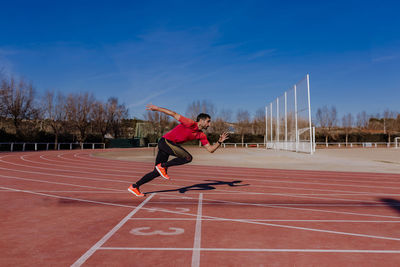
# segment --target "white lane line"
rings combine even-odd
[[[250,205],[266,207],[283,208],[300,210],[304,210],[318,212],[330,213],[341,214],[351,215],[364,216],[372,217],[391,218],[395,218],[397,219],[398,217],[382,215],[367,214],[357,213],[348,212],[332,211],[320,210],[316,209],[304,208],[300,208],[284,206],[278,206],[263,204],[242,203],[229,201],[215,200],[209,199],[212,201],[234,204],[243,205]],[[0,177],[6,178],[10,178],[22,180],[28,180],[32,181],[48,183],[57,184],[61,184],[61,183],[38,180],[16,177],[8,177],[2,176]],[[98,188],[94,187],[84,186],[69,184],[64,184],[67,185],[80,187],[100,189]],[[120,191],[115,189],[101,188],[102,189],[111,190],[118,191]],[[120,182],[117,179],[116,182]],[[86,178],[82,178],[80,179],[84,179]],[[70,177],[73,178],[75,177]],[[97,179],[92,179],[95,180]]]
[[[315,253],[374,253],[399,254],[400,250],[350,250],[328,249],[257,249],[235,248],[199,248],[198,251],[213,251],[230,252],[230,251],[237,252],[294,252]],[[138,250],[171,251],[190,251],[194,248],[158,248],[156,247],[152,248],[130,247],[102,247],[98,250]]]
[[[255,169],[257,174],[253,174],[241,172],[242,175],[250,176],[254,176],[258,177],[262,175],[264,177],[274,177],[279,176],[279,179],[312,179],[334,181],[362,182],[387,183],[399,183],[398,178],[398,174],[394,173],[363,173],[345,172],[347,173],[339,172],[330,172],[314,170],[287,170],[267,169],[253,168],[253,173]],[[212,172],[218,174],[226,174],[230,175],[235,174],[236,176],[239,172],[229,172],[229,169],[213,169]],[[214,167],[216,166],[198,165],[191,165],[190,169],[195,171],[199,170],[203,170],[208,167]],[[338,176],[346,178],[344,179],[337,179],[326,177],[320,177],[321,173],[327,173],[331,176],[333,175]],[[96,160],[104,160],[104,158],[97,157],[90,154],[89,157],[94,163],[99,162]],[[82,157],[76,156],[81,154],[86,155],[89,153],[78,153],[73,154],[75,158],[89,159],[86,157]],[[348,176],[351,179],[358,178],[362,178],[362,180],[345,180]],[[382,178],[387,179],[396,179],[393,181],[382,181]],[[273,171],[276,175],[274,176],[267,174]],[[263,178],[259,179],[252,179],[258,181],[262,181]],[[137,161],[128,161],[133,163],[137,163]],[[375,177],[378,176],[389,176],[390,177]],[[300,176],[292,176],[295,175],[299,175],[298,172],[300,172]],[[178,173],[186,171],[182,170]],[[368,180],[370,179],[376,179],[374,180]],[[307,177],[303,177],[306,175]]]
[[[334,179],[324,178],[319,178],[297,177],[280,177],[280,179],[303,179],[308,180],[306,179],[321,180],[333,181],[344,182],[348,182],[363,183],[367,181],[347,180]],[[264,179],[262,180],[247,178],[245,180],[252,181],[272,182],[279,183],[300,183],[309,184],[306,182],[284,181],[280,180],[276,181],[270,180],[265,180],[265,178],[276,178],[276,176],[272,176],[267,174],[262,174]],[[131,167],[126,171],[121,170],[121,168],[117,169],[112,169],[112,171],[129,173],[131,174],[138,171],[140,172],[146,170],[142,166],[139,171],[136,167],[133,168]],[[25,159],[26,154],[20,157],[24,161],[41,164],[47,164],[45,163],[37,162]],[[62,157],[65,153],[57,155],[58,158],[66,160],[70,160],[70,159]],[[397,183],[395,182],[375,181],[373,182],[381,184],[384,183]],[[100,170],[97,168],[91,168],[86,165],[79,164],[86,167],[84,168],[86,169]],[[61,163],[62,162],[47,159],[43,157],[43,155],[39,158],[50,161]],[[64,166],[66,165],[49,164],[49,165],[66,167]],[[319,183],[310,183],[312,184],[331,185],[331,184]],[[357,185],[346,185],[340,184],[340,186],[359,186]],[[177,174],[183,176],[184,174],[179,173],[183,171],[178,171]],[[79,168],[81,167],[75,166],[70,166],[73,168]],[[361,186],[362,187],[372,187],[370,186]],[[197,176],[201,178],[205,176]],[[385,187],[378,187],[379,188],[387,188]],[[79,161],[71,161],[73,162],[77,162]],[[246,176],[250,176],[247,173]],[[339,185],[337,184],[332,184],[333,185]],[[102,169],[105,170],[107,169]]]
[[[144,206],[155,194],[152,194],[147,198],[124,218],[113,228],[95,244],[73,264],[70,266],[75,267],[81,266],[84,262],[85,263],[87,259],[95,253],[95,251],[99,249],[107,240],[125,224],[128,220]]]
[[[43,172],[27,171],[15,169],[12,169],[0,167],[0,169],[5,170],[9,170],[9,171],[26,173],[31,174],[36,174],[50,176],[54,176],[66,178],[77,179],[81,179],[98,181],[115,182],[121,182],[125,183],[130,181],[124,180],[117,180],[98,178],[94,178],[78,176],[65,175],[48,172]],[[89,172],[80,172],[83,174]],[[96,175],[93,173],[88,173],[94,175]],[[112,175],[107,175],[110,176],[114,176]],[[58,171],[60,170],[56,170],[54,171]]]
[[[288,192],[278,193],[261,193],[253,192],[239,191],[235,191],[235,194],[260,194],[268,196],[279,196],[283,195],[304,196],[377,196],[381,197],[382,196],[400,196],[400,194],[382,193],[329,193],[325,194],[321,193],[292,193]],[[227,192],[223,191],[221,193],[219,189],[217,192],[205,192],[202,194],[211,195],[217,195],[232,194],[232,192]],[[160,199],[180,199],[185,197],[177,197],[171,194],[169,195],[171,196],[160,197]],[[161,194],[168,195],[168,193],[167,193],[163,193]],[[188,194],[192,194],[189,192],[185,193]],[[365,201],[363,200],[357,200],[360,201]]]
[[[118,170],[114,170],[110,173],[104,173],[104,171],[107,171],[105,169],[95,168],[84,167],[80,167],[80,169],[91,169],[99,171],[100,170],[104,170],[103,172],[89,172],[84,171],[80,170],[72,170],[73,166],[61,165],[56,165],[65,169],[57,168],[47,168],[43,167],[35,166],[20,164],[14,162],[2,160],[0,160],[0,161],[8,165],[6,166],[12,165],[20,167],[32,168],[37,169],[43,170],[58,171],[66,172],[79,173],[83,173],[97,175],[109,176],[116,175],[115,172],[119,172]],[[128,174],[124,175],[117,174],[120,176],[124,176],[126,177],[130,176]],[[5,168],[3,169],[10,170],[16,170],[14,169],[9,169]],[[33,163],[37,164],[41,163],[35,162]],[[127,173],[129,172],[124,172]]]
[[[398,219],[398,216],[379,215],[375,214],[368,214],[351,212],[337,211],[333,211],[317,209],[307,208],[296,207],[282,206],[274,206],[274,204],[263,204],[251,203],[247,203],[228,201],[213,199],[206,199],[209,201],[221,202],[224,203],[242,205],[247,206],[245,205],[271,208],[290,209],[305,211],[318,212],[326,213],[341,214],[348,215],[363,216],[370,217],[389,218]],[[193,199],[195,198],[189,197],[185,197],[185,199]],[[181,203],[179,204],[184,204],[185,202]],[[168,202],[163,202],[166,203]]]
[[[240,220],[252,221],[259,222],[316,222],[321,223],[319,222],[330,223],[400,223],[400,221],[392,220],[299,220],[291,219],[293,220],[265,219],[258,219],[240,218]],[[171,220],[172,221],[197,221],[197,219],[195,218],[153,218],[155,217],[150,218],[136,217],[134,218],[129,219],[132,220],[137,220],[150,221],[154,220],[167,221]],[[203,218],[200,220],[205,221],[216,221],[235,220],[231,218],[219,219],[213,219]]]
[[[45,180],[41,180],[29,178],[24,178],[12,176],[0,175],[0,179],[6,179],[19,180],[35,182],[43,183],[54,184],[60,185],[77,187],[86,188],[103,190],[107,190],[121,192],[121,190],[108,188],[102,187],[98,187],[79,185],[66,183],[58,182],[54,182]]]
[[[97,194],[126,194],[126,190],[112,191],[91,191],[73,190],[32,190],[32,192],[41,193],[78,193]],[[12,192],[14,191],[6,190],[0,190],[2,192]],[[105,188],[101,188],[99,189],[103,189]]]
[[[369,182],[381,184],[384,183],[388,183],[399,184],[399,180],[394,177],[385,177],[385,179],[397,179],[394,181],[384,181],[375,176],[385,175],[385,173],[370,174],[370,178],[375,180],[368,180],[365,174],[361,174],[363,179],[362,180],[358,180],[338,179],[326,177],[321,177],[321,174],[310,173],[302,174],[302,176],[293,176],[293,174],[287,174],[283,172],[284,175],[279,175],[279,179],[293,179],[316,180],[321,180],[342,182],[346,182],[365,183]],[[243,173],[238,174],[238,172],[230,172],[227,170],[212,170],[217,175],[227,175],[231,176],[232,174],[241,176],[246,175],[246,177],[252,176],[257,177],[264,176],[260,179],[249,179],[256,181],[263,181],[261,180],[268,177],[275,178],[277,177],[269,174],[271,171],[275,173],[276,170],[271,170],[267,169],[263,170],[257,174]],[[210,166],[192,165],[190,170],[195,171],[194,167],[201,170]],[[175,172],[179,175],[186,175],[182,173],[189,170],[179,170]],[[357,175],[352,174],[345,177],[358,178]],[[304,175],[310,176],[305,178]],[[334,172],[331,176],[336,174]],[[343,175],[341,172],[340,174],[342,177]],[[294,175],[298,175],[296,172]],[[138,163],[133,161],[131,162]]]
[[[128,182],[130,181],[104,179],[100,178],[94,178],[77,176],[65,175],[57,174],[53,174],[42,172],[26,171],[15,169],[4,168],[0,167],[0,169],[26,173],[36,174],[47,175],[70,178],[74,179],[97,180],[101,181],[120,182],[124,182],[122,183]],[[342,192],[353,193],[368,193],[366,192],[343,191],[341,190],[328,190],[299,188],[284,187],[270,186],[253,186],[256,187],[268,188],[289,189],[299,190],[320,191]],[[252,194],[256,195],[258,194],[265,195],[269,193],[255,192],[248,192],[248,194]],[[237,192],[244,193],[244,192],[229,190],[219,190],[219,191],[236,193]],[[160,183],[160,186],[172,187],[179,186],[177,185],[161,185]],[[96,173],[82,171],[78,173],[88,173],[92,175]],[[193,180],[181,179],[179,180],[186,181],[195,181]],[[28,167],[30,166],[22,165],[21,166]],[[385,195],[384,193],[380,193],[380,194]],[[281,194],[274,194],[277,195],[283,195]],[[71,171],[74,172],[79,172],[77,171]],[[125,176],[123,175],[118,175],[121,176]],[[106,174],[102,174],[100,175],[104,175]],[[131,175],[130,178],[132,178]],[[105,175],[108,176],[110,175]]]
[[[269,176],[267,173],[272,171],[273,172],[279,174],[280,178],[287,179],[323,179],[332,181],[332,178],[320,177],[322,171],[301,171],[301,176],[290,177],[288,176],[298,175],[297,170],[283,170],[265,169],[256,170],[257,174],[253,174],[256,176],[264,175]],[[365,181],[370,179],[374,179],[376,183],[389,182],[391,181],[382,181],[382,179],[376,180],[377,179],[376,175],[384,176],[378,178],[391,179],[397,179],[393,182],[398,184],[398,180],[396,174],[379,173],[375,174],[367,173],[355,173],[347,172],[349,173],[337,172],[328,172],[329,174],[334,175],[339,175],[344,178],[351,177],[351,178],[358,177],[362,177],[364,182]],[[90,155],[86,152],[82,153],[74,153],[74,157],[76,157],[76,154],[88,155],[88,156],[79,158],[85,159],[87,162],[92,161],[95,163],[98,162],[102,162],[103,158],[95,157],[91,154]],[[224,174],[229,170],[219,168],[217,169],[213,168],[213,172]],[[194,168],[200,169],[204,169],[204,167],[212,167],[214,166],[210,166],[192,165],[191,170]],[[123,161],[117,161],[126,164],[129,162]],[[333,179],[336,181],[347,181],[345,180]],[[61,155],[70,154],[72,152],[67,152]],[[246,173],[246,176],[253,175]],[[134,161],[128,161],[130,162],[137,163]],[[258,181],[262,181],[262,178],[258,180]],[[304,177],[305,174],[309,177]],[[7,157],[12,154],[8,154]],[[309,178],[315,176],[315,178]],[[360,182],[359,180],[354,182]],[[234,173],[237,175],[237,172]]]
[[[9,190],[10,191],[26,193],[43,196],[47,197],[51,197],[61,199],[65,199],[77,201],[81,202],[85,202],[94,204],[98,204],[110,206],[114,206],[128,208],[135,208],[136,206],[129,205],[117,204],[109,202],[105,202],[89,200],[77,198],[69,197],[65,196],[61,196],[49,194],[40,193],[32,191],[19,189],[14,188],[10,188],[2,186],[0,186],[1,189]]]
[[[283,188],[287,189],[304,190],[321,191],[342,192],[357,193],[355,194],[364,193],[368,193],[366,192],[356,192],[352,191],[332,190],[313,189],[297,188],[283,187],[259,185],[253,185],[253,187],[270,188]],[[69,170],[70,172],[89,173],[91,174],[111,176],[112,174],[97,173],[81,171],[73,171]],[[22,172],[36,173],[39,174],[45,174],[45,173],[26,171],[22,171]],[[33,167],[31,166],[24,165],[12,163],[10,164],[18,165],[26,167]],[[180,180],[185,181],[196,181],[197,183],[197,180],[180,179]],[[0,168],[1,169],[19,171],[21,170],[2,168]],[[236,192],[238,191],[221,190],[219,191],[230,192]],[[266,194],[264,193],[258,193],[252,192],[252,194]],[[125,175],[118,175],[122,177],[128,177]],[[48,168],[43,168],[37,167],[36,168],[42,169],[46,169]],[[91,179],[95,180],[96,178],[86,178],[87,179]],[[296,194],[293,194],[294,197],[297,197]],[[103,180],[107,180],[105,179],[100,179],[98,178],[96,179]],[[132,178],[132,175],[130,175],[129,178]],[[59,176],[65,176],[63,175],[56,175]],[[349,201],[355,201],[353,200],[346,200]],[[20,157],[23,159],[24,156]],[[118,180],[112,180],[115,181],[120,181]],[[249,180],[253,180],[251,179],[246,179]],[[326,184],[324,185],[328,185],[330,184]],[[65,165],[62,166],[65,167]],[[300,197],[302,196],[297,196]]]
[[[78,176],[65,175],[31,171],[26,171],[14,169],[2,168],[0,166],[0,169],[16,171],[16,172],[20,172],[34,174],[38,174],[50,176],[55,176],[73,179],[91,180],[98,181],[117,182],[126,183],[130,181],[127,181],[114,179],[114,180],[109,179],[95,178],[86,177]],[[220,191],[224,191],[219,194],[237,193],[248,194],[256,195],[258,194],[265,195],[270,195],[269,193],[253,192],[244,192],[229,190],[218,190]],[[295,194],[283,194],[273,193],[273,195],[281,196],[285,196],[289,195],[293,197],[303,197],[301,196],[295,196]],[[157,185],[165,187],[175,187],[179,185],[168,185],[158,184],[154,184],[152,185]],[[298,190],[314,190],[321,191],[317,189],[311,189],[295,188],[297,191]],[[275,188],[277,187],[269,186],[256,186],[254,187],[260,187]],[[295,189],[289,187],[280,187],[278,188],[288,189]],[[323,191],[337,191],[335,190],[321,190]],[[192,180],[184,180],[187,181],[194,181]],[[88,173],[90,172],[81,172],[84,173]],[[382,195],[386,195],[383,192]],[[367,199],[366,202],[370,202]],[[211,193],[205,193],[208,194],[213,194]],[[347,192],[351,192],[353,191],[349,191]],[[352,200],[350,201],[354,201],[356,200]]]
[[[319,204],[321,203],[279,203],[269,204],[272,206],[292,206],[309,207],[307,206],[316,207],[387,207],[387,204],[380,204],[380,202],[376,202],[377,204],[362,203],[358,204],[347,204],[325,203]],[[175,205],[179,202],[174,201],[172,202],[166,202],[158,201],[152,203],[159,204],[168,204]],[[204,203],[204,205],[210,204],[213,205],[228,205],[225,203],[217,203],[210,201],[212,202]],[[182,205],[193,205],[197,203],[195,202],[183,202],[178,204]],[[400,204],[393,204],[390,206],[400,206]],[[230,205],[242,205],[240,204],[234,204],[234,203]],[[363,201],[359,201],[357,202],[361,202]]]
[[[326,230],[310,228],[302,227],[297,227],[285,225],[275,224],[260,222],[252,221],[248,221],[240,219],[230,219],[208,216],[204,216],[202,217],[213,219],[218,219],[230,222],[236,222],[274,227],[301,230],[326,233],[344,235],[370,238],[377,239],[400,241],[400,238],[393,238],[389,237],[368,235],[352,233],[343,232]],[[99,204],[115,206],[124,207],[135,207],[132,206],[103,202],[87,200],[77,198],[65,197],[54,195],[38,193],[30,191],[10,188],[0,186],[0,189],[5,189],[17,191],[27,193],[45,196],[58,198],[63,199],[68,199],[85,202]],[[191,216],[197,216],[194,214],[186,213],[166,210],[159,210],[162,212]],[[153,210],[150,208],[143,208],[149,210]],[[399,217],[392,217],[397,219]]]
[[[198,206],[198,208],[196,222],[195,234],[194,241],[192,259],[192,267],[199,267],[200,265],[200,256],[201,240],[201,236],[202,208],[202,201],[203,195],[201,192],[199,195]]]
[[[226,203],[233,204],[243,205],[264,207],[268,207],[282,209],[288,209],[304,211],[320,212],[325,213],[341,214],[350,215],[361,216],[372,217],[387,218],[391,218],[398,219],[398,216],[381,215],[373,214],[357,213],[353,212],[335,211],[325,210],[310,208],[293,207],[285,206],[276,206],[273,204],[267,204],[247,203],[237,202],[220,200],[212,199],[206,199],[209,201],[213,201]]]

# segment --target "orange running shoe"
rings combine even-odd
[[[144,195],[144,194],[140,192],[138,188],[134,187],[131,185],[130,186],[128,189],[128,191],[132,193],[136,196],[139,197],[143,197]]]
[[[160,164],[156,165],[156,168],[160,175],[164,178],[168,180],[170,179],[170,178],[167,173],[165,168],[161,166],[161,162]]]

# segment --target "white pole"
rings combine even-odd
[[[276,99],[277,105],[276,109],[277,113],[277,125],[276,129],[277,133],[276,135],[277,145],[279,145],[279,136],[280,132],[279,130],[280,126],[279,121],[279,98]]]
[[[312,127],[311,120],[311,112],[310,95],[310,89],[309,78],[309,74],[306,75],[307,80],[307,84],[308,100],[308,106],[309,124],[310,144],[310,151],[312,155],[313,153],[312,136],[312,132],[311,127]]]
[[[285,146],[287,146],[287,140],[288,142],[287,137],[287,92],[285,92]],[[287,147],[286,148],[287,150]]]
[[[265,131],[265,148],[267,148],[268,134],[268,106],[266,106],[265,109],[265,128],[266,126]]]
[[[272,107],[272,101],[270,104],[270,127],[271,125],[270,130],[270,134],[271,132],[270,136],[271,144],[273,141],[273,124],[272,120],[273,122]]]
[[[313,150],[315,153],[316,149],[315,134],[315,127],[312,127],[313,131]]]
[[[298,121],[297,102],[297,88],[295,84],[294,86],[294,90],[295,112],[295,140],[296,148],[296,152],[298,152],[299,139],[298,136],[298,124],[297,119]]]

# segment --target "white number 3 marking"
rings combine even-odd
[[[147,210],[149,211],[147,212],[153,212],[162,211],[167,212],[172,211],[172,210],[161,208],[151,208]],[[191,210],[187,208],[174,208],[177,210],[184,213],[187,212],[188,212]]]
[[[131,234],[138,235],[177,235],[182,234],[184,233],[184,229],[181,228],[169,227],[170,232],[167,232],[159,230],[150,231],[146,231],[144,230],[149,230],[152,228],[148,227],[141,227],[137,228],[133,228],[130,232]]]

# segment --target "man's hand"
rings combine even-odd
[[[157,111],[164,113],[167,115],[171,116],[177,120],[179,121],[180,117],[181,116],[177,113],[173,111],[169,110],[165,108],[159,107],[151,104],[147,104],[146,106],[146,110]]]
[[[220,136],[218,140],[218,142],[222,143],[223,142],[228,139],[229,139],[229,133],[225,132],[223,132]]]
[[[157,111],[159,110],[159,107],[151,104],[147,104],[146,106],[146,110]]]
[[[229,133],[225,132],[223,132],[220,136],[218,140],[218,142],[213,145],[208,144],[204,146],[210,153],[212,153],[217,150],[220,146],[225,140],[229,139]]]

